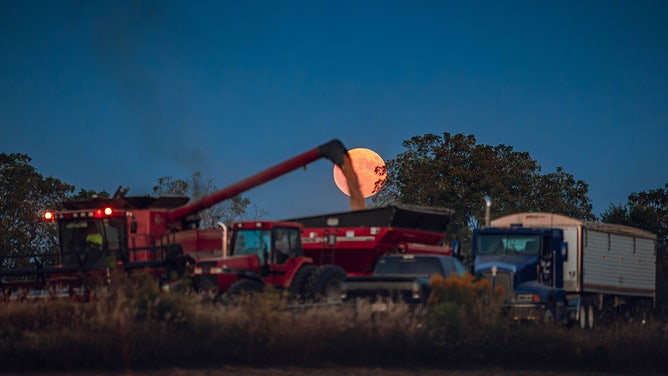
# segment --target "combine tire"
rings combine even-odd
[[[314,272],[312,274],[309,283],[309,290],[316,302],[337,303],[341,302],[341,285],[347,274],[342,268],[334,265],[327,265],[319,268]]]
[[[309,281],[312,275],[318,268],[314,265],[304,265],[296,272],[291,283],[289,287],[289,296],[290,300],[298,302],[303,302],[311,298],[309,291]]]

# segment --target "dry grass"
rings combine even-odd
[[[0,306],[0,359],[4,371],[145,370],[171,368],[205,368],[231,366],[289,367],[293,366],[388,367],[455,368],[505,367],[535,369],[648,372],[662,371],[662,358],[668,343],[668,325],[661,321],[643,325],[621,325],[590,331],[513,323],[501,317],[499,303],[501,296],[470,280],[433,280],[435,291],[428,313],[398,303],[383,313],[373,312],[368,303],[310,307],[289,307],[285,299],[276,291],[225,306],[202,303],[201,298],[193,295],[161,292],[149,278],[139,276],[131,279],[119,274],[111,288],[92,303],[46,302],[27,304],[4,304]]]

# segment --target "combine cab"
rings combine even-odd
[[[350,204],[353,209],[363,208],[364,202],[358,187],[354,187],[357,181],[345,148],[339,140],[332,140],[189,204],[185,197],[127,197],[120,191],[111,199],[97,199],[64,202],[65,211],[46,214],[45,219],[54,222],[58,229],[59,249],[57,254],[40,254],[39,260],[34,257],[27,260],[3,260],[3,267],[0,271],[0,300],[21,300],[35,298],[67,297],[85,300],[90,298],[96,287],[110,283],[110,272],[113,267],[129,271],[140,269],[151,272],[164,288],[183,275],[188,265],[202,258],[224,254],[228,238],[219,229],[198,229],[198,212],[321,158],[327,158],[347,172],[348,179],[356,193]]]

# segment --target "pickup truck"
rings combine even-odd
[[[426,304],[431,291],[430,278],[435,275],[441,275],[447,277],[456,272],[460,276],[465,273],[466,269],[456,257],[436,255],[406,254],[404,255],[386,255],[379,259],[371,276],[348,277],[344,279],[341,292],[342,301],[353,301],[359,299],[365,299],[371,302],[376,306],[385,306],[385,301],[402,302],[414,305],[421,305]]]

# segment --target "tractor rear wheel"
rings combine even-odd
[[[296,272],[290,285],[288,290],[289,292],[289,299],[295,301],[299,302],[303,302],[310,299],[309,288],[309,281],[312,275],[318,268],[317,266],[313,265],[304,265]]]
[[[337,303],[341,301],[341,286],[343,281],[347,274],[342,268],[334,265],[325,265],[313,272],[309,281],[309,291],[313,298],[318,302]]]

